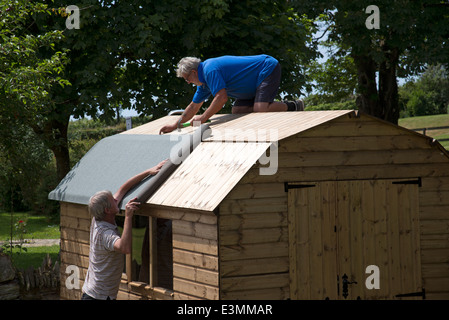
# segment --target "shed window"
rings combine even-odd
[[[147,283],[152,287],[161,287],[172,290],[173,286],[172,230],[172,220],[162,219],[144,216],[133,215],[133,230],[132,234],[133,240],[133,244],[132,253],[125,256],[125,268],[124,272],[131,281],[135,281]],[[116,224],[123,226],[124,217]]]

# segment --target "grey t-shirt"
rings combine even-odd
[[[116,300],[124,265],[124,254],[114,251],[114,244],[120,237],[117,226],[104,221],[97,221],[94,217],[91,222],[90,235],[90,242],[89,265],[85,280],[83,287],[83,292],[96,299],[106,300],[108,298]]]

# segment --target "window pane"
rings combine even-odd
[[[139,281],[148,283],[148,278],[149,252],[149,248],[148,246],[149,242],[148,237],[149,229],[148,231],[149,222],[148,217],[135,215],[133,217],[133,225],[132,236],[133,240],[132,247],[132,281]]]
[[[172,290],[173,288],[173,266],[172,243],[172,221],[164,219],[157,219],[157,254],[158,252],[157,261],[157,278],[157,286]]]
[[[136,281],[149,283],[150,273],[150,230],[149,217],[133,215],[133,227],[132,232],[133,244],[131,260],[131,281]],[[154,236],[155,241],[157,241],[155,271],[156,277],[156,286],[172,290],[173,288],[173,264],[172,241],[172,221],[165,219],[156,219],[156,233]],[[121,235],[123,231],[124,216],[117,216],[116,221]],[[123,272],[126,273],[126,264]]]

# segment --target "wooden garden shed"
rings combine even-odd
[[[143,258],[134,264],[134,257],[127,256],[119,299],[423,299],[449,299],[449,157],[447,151],[433,139],[356,111],[306,111],[304,112],[256,113],[241,115],[217,115],[212,118],[207,135],[146,200],[139,212],[143,245],[140,252]],[[81,289],[68,289],[65,284],[67,266],[74,265],[80,267],[82,283],[88,266],[90,220],[85,204],[53,197],[61,202],[61,297],[65,299],[79,299]],[[168,116],[119,134],[157,136],[161,126],[173,122],[174,116]],[[191,134],[195,128],[187,128],[161,137]]]

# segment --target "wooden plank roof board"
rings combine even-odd
[[[274,112],[258,113],[236,114],[217,114],[210,118],[211,122],[207,124],[212,129],[212,136],[204,140],[211,141],[251,141],[255,142],[280,140],[345,115],[355,114],[354,110],[335,110],[331,111],[314,111],[292,112]],[[155,120],[120,134],[147,134],[158,135],[161,127],[168,124],[172,124],[180,116],[166,116]],[[182,128],[181,131],[176,130],[163,135],[189,134],[196,130],[191,126],[186,128]],[[270,130],[276,130],[277,138],[270,137]],[[266,139],[259,133],[266,133]],[[254,132],[256,135],[254,139]]]
[[[312,128],[324,123],[349,114],[354,114],[353,110],[337,110],[333,111],[316,111],[294,112],[250,113],[244,117],[238,118],[232,121],[216,125],[211,124],[212,136],[205,141],[255,141],[259,142],[264,141],[273,141],[280,140]],[[256,140],[253,139],[255,133]]]
[[[151,121],[147,123],[131,129],[120,133],[124,135],[131,134],[154,135],[158,135],[161,128],[165,125],[172,124],[179,119],[180,115],[174,115],[170,116],[167,116],[157,119]],[[193,133],[196,129],[196,127],[191,126],[181,129],[181,131],[175,130],[173,132],[164,134],[165,135],[188,134]],[[223,118],[229,118],[230,114],[218,114],[211,117],[212,122],[216,122]]]
[[[270,147],[271,143],[264,142],[260,143],[239,143],[217,142],[202,142],[191,154],[148,200],[147,204],[192,209],[207,211],[213,211],[224,198],[264,153]]]

